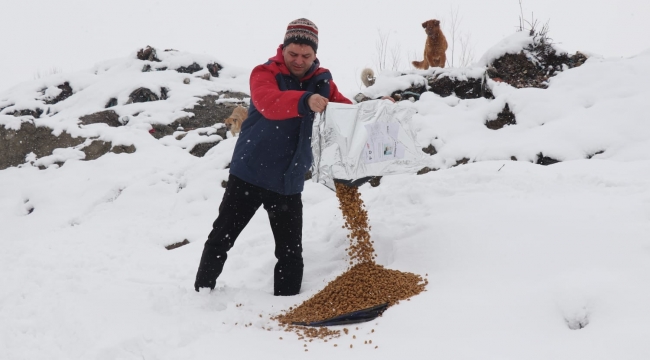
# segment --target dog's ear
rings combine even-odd
[[[432,20],[432,25],[434,26],[438,26],[440,25],[440,21],[438,20]]]
[[[426,21],[422,23],[422,27],[426,29],[427,27],[427,23],[430,21]]]

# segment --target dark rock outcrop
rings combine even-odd
[[[105,104],[105,108],[109,108],[118,105],[118,102],[116,98],[110,98],[106,105]]]
[[[427,154],[432,156],[438,153],[435,147],[431,144],[430,143],[427,147],[423,148],[422,149],[423,152]]]
[[[118,154],[123,153],[134,153],[136,150],[135,146],[131,145],[127,146],[123,145],[113,146],[111,142],[107,142],[100,140],[95,140],[90,144],[81,149],[86,155],[85,160],[95,160],[109,152]]]
[[[484,98],[493,99],[494,96],[483,77],[475,78],[468,77],[463,79],[459,79],[442,74],[429,77],[428,79],[429,90],[443,97],[449,96],[453,94],[461,99],[474,99],[482,97]]]
[[[199,71],[203,69],[200,65],[195,62],[188,66],[187,67],[183,66],[180,67],[176,69],[177,72],[182,73],[186,73],[191,74],[195,72]]]
[[[70,82],[65,82],[62,84],[56,87],[62,90],[60,94],[54,98],[49,100],[44,101],[47,104],[55,104],[64,100],[73,95],[73,91],[69,83]]]
[[[138,103],[154,101],[163,100],[167,99],[167,89],[163,87],[160,92],[161,96],[160,97],[155,93],[149,89],[141,87],[132,92],[129,96],[129,101],[128,99],[127,104],[134,103]]]
[[[488,120],[485,124],[489,129],[496,130],[500,129],[507,125],[516,125],[516,120],[515,115],[511,111],[508,104],[506,103],[502,111],[498,114],[496,119],[492,120]]]
[[[187,112],[193,113],[194,117],[184,117],[176,120],[170,125],[175,129],[180,127],[186,130],[208,127],[212,126],[218,123],[223,123],[231,114],[233,110],[238,104],[237,102],[231,102],[217,103],[216,101],[222,96],[226,98],[242,100],[240,104],[245,106],[243,99],[248,98],[247,94],[234,92],[225,92],[218,95],[209,95],[201,97],[201,99],[192,109],[183,109]]]
[[[146,46],[148,47],[139,50],[137,54],[137,57],[139,60],[148,61],[160,62],[161,61],[157,58],[156,49],[149,46]]]
[[[404,90],[398,90],[393,92],[390,96],[396,101],[407,100],[411,98],[418,101],[421,94],[427,91],[426,85],[414,85]]]
[[[220,64],[216,63],[212,63],[207,65],[207,68],[210,74],[214,77],[219,77],[219,71],[223,69],[223,68]]]
[[[93,124],[98,123],[104,123],[112,127],[118,127],[124,125],[119,121],[119,116],[114,110],[110,110],[103,111],[80,117],[80,124],[85,125]]]
[[[35,118],[39,118],[43,114],[43,110],[39,108],[35,108],[37,109],[28,109],[16,110],[10,113],[7,113],[7,115],[12,115],[16,117],[25,116],[31,116]]]
[[[25,157],[30,153],[34,153],[39,158],[50,155],[54,149],[73,147],[81,144],[87,139],[79,137],[72,137],[69,133],[63,132],[58,136],[52,135],[52,129],[48,127],[36,127],[32,121],[22,122],[19,130],[8,129],[0,124],[0,170],[25,163]]]
[[[537,154],[537,159],[536,164],[543,165],[545,166],[561,162],[561,161],[550,157],[544,156],[543,153],[539,152],[541,153]]]
[[[585,55],[579,52],[573,55],[562,53],[558,53],[551,44],[544,34],[531,34],[535,39],[534,43],[529,45],[519,53],[515,54],[506,54],[492,62],[488,68],[487,75],[495,81],[505,82],[517,88],[535,87],[536,88],[547,88],[549,78],[566,69],[577,67],[583,64],[588,59]]]
[[[193,155],[197,157],[202,157],[213,147],[219,143],[219,141],[214,141],[216,142],[202,143],[198,144],[194,146],[190,152],[191,155]]]

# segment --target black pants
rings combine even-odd
[[[267,211],[275,241],[275,254],[277,261],[274,271],[274,295],[294,295],[299,293],[303,276],[302,241],[302,207],[301,194],[289,195],[282,195],[250,184],[230,174],[227,187],[221,204],[219,208],[219,215],[213,224],[213,228],[205,244],[196,278],[195,285],[196,290],[203,287],[214,289],[217,277],[221,274],[225,262],[227,258],[227,251],[231,249],[239,235],[261,205]]]

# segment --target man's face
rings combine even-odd
[[[299,44],[291,43],[283,48],[283,53],[284,61],[291,74],[295,76],[299,79],[303,77],[310,68],[316,58],[316,54],[311,46],[304,44]]]

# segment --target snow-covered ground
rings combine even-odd
[[[381,318],[355,327],[336,341],[307,343],[280,329],[269,317],[312,296],[346,269],[346,234],[334,192],[310,181],[303,192],[305,277],[301,294],[294,297],[272,297],[273,239],[264,210],[259,211],[237,241],[213,293],[196,293],[192,285],[204,241],[216,216],[236,138],[228,138],[198,159],[185,149],[152,139],[143,124],[135,121],[117,129],[96,124],[77,131],[90,132],[117,143],[135,143],[138,150],[132,154],[108,154],[94,161],[81,161],[70,155],[62,168],[50,161],[45,171],[29,165],[0,172],[0,359],[194,359],[315,358],[395,359],[399,358],[484,359],[647,359],[650,355],[647,325],[650,321],[650,139],[649,115],[650,50],[626,58],[593,56],[583,65],[554,76],[548,89],[516,89],[504,84],[492,84],[495,100],[443,98],[428,92],[416,103],[403,102],[419,111],[412,119],[421,145],[433,144],[439,152],[430,159],[442,170],[421,175],[396,175],[382,178],[380,187],[361,186],[380,265],[428,276],[428,291],[387,310]],[[103,108],[106,88],[92,92],[96,80],[88,80],[81,94],[98,94],[81,103],[73,97],[58,104],[55,126],[71,130],[78,109]],[[176,88],[194,94],[223,89],[246,90],[248,67],[237,63],[230,77]],[[45,83],[55,87],[61,79],[89,79],[93,70],[42,78],[0,94],[0,100],[18,98]],[[126,58],[110,61],[127,82],[159,82],[171,86],[183,80],[172,73],[157,72],[156,78],[137,79]],[[150,121],[170,122],[169,113],[187,106],[171,93],[168,102],[147,103]],[[506,102],[517,117],[517,125],[491,131],[482,124],[500,112]],[[545,167],[532,163],[539,152],[564,162]],[[15,126],[16,117],[0,115],[2,125]],[[186,240],[191,243],[170,251],[164,246]],[[120,106],[124,114],[146,103]],[[378,89],[392,78],[388,73],[378,79]],[[452,168],[464,156],[475,162]],[[219,52],[226,70],[232,64]],[[355,88],[345,87],[346,94],[356,94]]]

